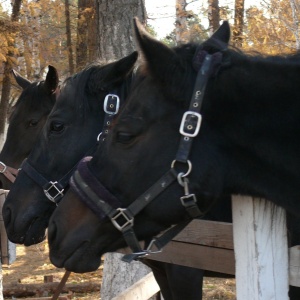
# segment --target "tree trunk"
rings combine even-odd
[[[70,74],[73,74],[74,72],[74,67],[73,54],[71,38],[71,32],[70,17],[69,0],[65,0],[65,8],[66,26],[67,45],[68,56],[69,66],[69,70]]]
[[[146,13],[144,0],[118,0],[114,1],[106,0],[97,0],[98,24],[97,26],[98,30],[97,36],[98,44],[97,54],[98,58],[104,61],[119,59],[135,50],[133,35],[133,17],[137,16],[141,22],[146,23]]]
[[[2,88],[2,92],[0,106],[0,146],[2,147],[6,121],[7,115],[7,110],[9,101],[11,85],[11,80],[10,76],[12,68],[13,62],[12,57],[13,59],[13,52],[9,51],[6,58],[6,62],[4,64],[4,70]],[[12,23],[13,22],[17,22],[20,14],[20,9],[22,1],[23,0],[14,0],[11,18]],[[9,47],[13,47],[14,46],[14,42],[13,41],[9,41]]]
[[[89,63],[95,60],[97,56],[97,29],[96,6],[96,0],[78,0],[78,12],[77,35],[76,58],[76,70],[78,71],[82,69]]]
[[[114,1],[106,0],[97,0],[97,18],[98,30],[97,34],[98,56],[102,61],[116,60],[121,58],[135,50],[133,34],[133,17],[138,16],[140,21],[145,23],[146,19],[146,14],[144,0],[118,0]],[[117,253],[106,253],[104,261],[104,275],[101,290],[101,299],[106,300],[111,299],[121,291],[126,289],[152,270],[139,262],[135,262],[130,264],[125,263],[120,260],[121,254]]]
[[[244,0],[235,0],[235,13],[234,20],[233,39],[233,43],[235,47],[241,48],[243,43],[243,35],[244,15]]]
[[[93,61],[96,60],[97,56],[97,19],[98,13],[96,10],[96,0],[88,0],[87,3],[90,3],[90,10],[88,13],[87,17],[88,21],[87,28],[88,40],[87,38],[88,50],[87,61],[88,63]]]
[[[220,16],[219,1],[217,0],[208,0],[208,14],[209,26],[209,30],[210,34],[211,34],[217,30],[219,28],[220,24]]]
[[[187,29],[186,10],[186,4],[187,6],[186,0],[176,0],[176,43],[179,44],[183,43],[188,42],[189,38],[188,30]]]
[[[299,25],[299,21],[298,6],[295,0],[290,0],[290,4],[292,13],[293,21],[293,33],[295,37],[296,44],[296,48],[298,52],[300,49],[300,38]]]
[[[39,0],[36,0],[32,1],[34,5],[30,11],[29,20],[29,24],[32,24],[33,35],[32,36],[32,48],[31,46],[32,52],[32,62],[31,64],[32,74],[31,74],[35,81],[40,79],[41,68],[40,63],[40,56],[39,58],[40,53],[39,48],[40,50],[40,39],[39,41],[40,33],[40,27],[41,19],[40,14],[41,10],[38,4]]]

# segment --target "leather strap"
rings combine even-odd
[[[2,173],[9,181],[13,183],[15,181],[16,177],[18,174],[19,170],[8,166],[1,161],[0,162],[0,173]]]

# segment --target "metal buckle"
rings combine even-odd
[[[181,202],[184,207],[188,207],[195,204],[197,201],[195,194],[188,194],[190,195],[185,195],[181,197],[180,198]]]
[[[50,187],[48,189],[44,189],[44,192],[47,198],[51,201],[55,203],[58,203],[54,200],[59,197],[63,197],[64,195],[63,193],[64,189],[61,189],[61,190],[55,185],[58,183],[57,181],[53,182],[54,181],[49,181]],[[50,191],[53,187],[54,191],[54,193],[56,193],[53,197],[50,193]]]
[[[6,171],[7,167],[1,160],[0,162],[0,166],[4,167],[3,168],[3,170],[0,170],[0,173],[4,173]]]
[[[200,129],[202,118],[201,114],[192,111],[189,111],[185,112],[182,118],[182,119],[179,131],[180,133],[181,134],[188,137],[194,137],[198,135]],[[195,128],[194,127],[192,123],[187,119],[189,117],[195,117],[197,118],[197,122]],[[187,129],[191,131],[192,132],[186,132],[185,130]],[[188,121],[189,124],[187,126],[185,125]],[[194,121],[193,122],[194,124]]]
[[[122,231],[128,226],[132,227],[134,222],[134,218],[130,218],[130,217],[126,215],[126,211],[128,211],[124,208],[117,208],[118,213],[116,213],[116,215],[111,218],[111,221],[116,228],[120,231]],[[125,224],[119,224],[117,220],[119,217],[123,217],[123,223]]]
[[[105,98],[103,108],[105,112],[106,113],[110,115],[114,115],[118,113],[120,105],[120,100],[118,95],[112,94],[108,94]]]

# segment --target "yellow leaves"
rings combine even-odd
[[[296,44],[295,41],[295,28],[293,26],[293,22],[291,8],[288,1],[271,1],[263,8],[251,7],[246,11],[245,41],[243,45],[243,49],[248,50],[257,50],[260,52],[267,54],[290,53],[295,51]]]

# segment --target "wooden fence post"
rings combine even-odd
[[[130,287],[139,280],[151,272],[150,268],[140,262],[136,261],[129,263],[131,264],[121,261],[122,254],[118,253],[106,253],[105,256],[104,261],[103,276],[101,288],[101,299],[106,300],[111,300],[125,290]]]
[[[233,222],[234,245],[236,265],[236,298],[244,300],[288,300],[288,250],[287,239],[286,218],[285,211],[281,208],[276,206],[270,202],[263,199],[253,198],[249,197],[233,196],[232,202]]]
[[[8,190],[6,190],[0,189],[0,249],[1,253],[0,266],[0,300],[3,300],[3,291],[2,278],[3,280],[2,271],[2,264],[10,264],[15,261],[16,257],[16,245],[12,243],[8,240],[6,232],[2,215],[2,209],[3,205],[8,193]]]

